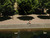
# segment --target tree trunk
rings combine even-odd
[[[1,18],[1,14],[0,12],[0,16]]]
[[[0,16],[1,18],[1,14],[0,12]]]
[[[47,11],[46,7],[45,9],[44,7],[44,13],[48,12]]]
[[[47,13],[47,9],[46,8],[42,8],[42,14],[46,14]]]
[[[42,13],[44,13],[44,8],[42,8]]]
[[[41,8],[41,16],[44,12],[44,8]]]
[[[50,17],[50,14],[49,15]]]

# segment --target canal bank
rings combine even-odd
[[[36,31],[50,31],[50,28],[33,28],[35,29],[31,28],[33,29],[0,29],[0,32],[13,32],[24,31],[29,31],[27,32]]]
[[[0,31],[5,31],[10,32],[8,31],[12,32],[21,31],[50,31],[50,24],[13,24],[15,25],[11,24],[13,25],[0,25]]]
[[[24,15],[25,16],[21,15],[16,15],[12,16],[15,18],[13,19],[11,19],[0,21],[0,30],[4,30],[2,31],[7,30],[7,31],[10,30],[14,30],[12,29],[17,30],[28,30],[26,29],[31,30],[29,29],[33,30],[31,29],[36,30],[36,29],[39,30],[44,30],[42,29],[49,30],[50,28],[50,19],[48,19],[48,17],[43,18],[44,16],[41,17],[40,15],[33,14],[31,15],[26,15],[28,16]],[[31,24],[29,24],[29,19],[30,21]],[[40,17],[39,18],[39,16],[40,16]]]

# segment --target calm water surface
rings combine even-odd
[[[0,38],[50,38],[50,31],[20,31],[18,32],[0,32]]]

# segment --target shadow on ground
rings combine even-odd
[[[18,19],[23,20],[27,20],[28,21],[34,19],[32,16],[20,16],[22,17],[17,17]]]
[[[38,18],[43,19],[50,19],[50,16],[37,16]]]
[[[8,20],[12,18],[9,17],[0,17],[0,21]]]

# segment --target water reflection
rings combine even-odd
[[[16,32],[15,33],[13,32],[0,32],[0,38],[50,38],[50,31],[45,32],[41,31],[34,31],[30,32],[26,31],[20,31]]]

